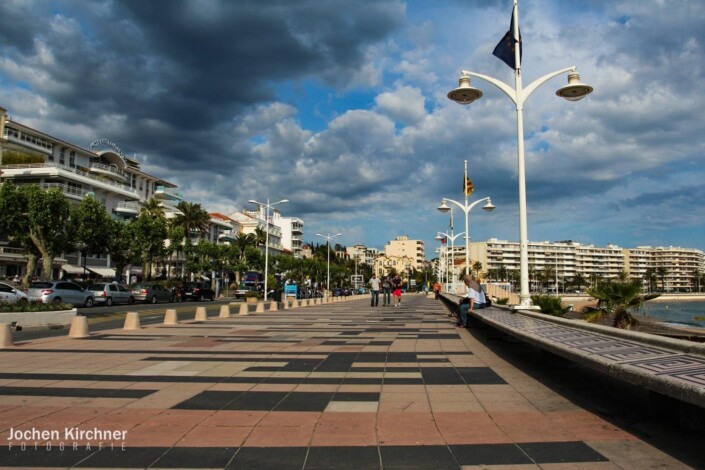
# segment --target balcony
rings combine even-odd
[[[235,242],[235,238],[237,234],[232,231],[233,230],[226,230],[228,231],[224,231],[218,235],[218,241],[227,242]]]
[[[176,190],[172,188],[168,188],[164,186],[156,186],[154,193],[154,197],[158,199],[167,199],[177,201],[183,201],[183,194],[175,191]]]
[[[90,191],[84,189],[71,186],[61,183],[53,183],[43,183],[39,186],[43,189],[59,189],[63,194],[72,199],[83,199]]]
[[[121,201],[115,210],[117,213],[129,215],[138,215],[140,212],[142,206],[139,202],[133,201]]]
[[[106,177],[124,184],[127,180],[127,174],[124,172],[118,169],[116,165],[108,165],[100,163],[91,163],[89,167],[89,172],[97,174]]]

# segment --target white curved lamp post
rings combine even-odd
[[[269,211],[271,207],[275,205],[289,202],[289,200],[285,199],[276,202],[270,203],[268,198],[266,203],[259,202],[253,199],[252,199],[247,202],[266,208],[265,223],[265,227],[266,233],[265,238],[265,258],[264,301],[267,301],[268,293],[268,271],[269,231]]]
[[[528,239],[524,151],[523,111],[524,103],[535,90],[552,78],[567,73],[568,77],[568,84],[557,91],[556,95],[571,101],[578,101],[592,92],[593,88],[581,82],[575,66],[569,67],[549,73],[537,79],[525,88],[522,85],[520,47],[515,47],[515,81],[514,88],[499,80],[489,76],[465,70],[461,71],[458,87],[447,94],[448,98],[462,105],[467,105],[482,97],[483,93],[471,85],[470,77],[475,77],[486,81],[500,89],[516,105],[517,127],[517,150],[518,162],[520,233],[520,275],[521,279],[520,298],[520,307],[531,307],[528,277]],[[514,29],[513,33],[515,38],[519,38],[519,22],[517,0],[514,0],[513,21]]]

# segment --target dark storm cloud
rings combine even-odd
[[[32,84],[33,88],[65,110],[62,118],[69,122],[86,122],[86,116],[123,115],[128,118],[123,137],[135,151],[156,155],[171,155],[169,165],[179,168],[178,160],[203,150],[207,158],[220,157],[229,150],[218,134],[224,130],[218,126],[254,104],[274,98],[278,82],[306,77],[317,77],[332,86],[345,86],[345,77],[363,65],[365,49],[400,27],[405,7],[395,1],[320,2],[316,1],[136,1],[100,3],[69,2],[53,15],[49,15],[45,3],[1,6],[0,32],[5,53],[24,66],[40,68],[44,78]],[[36,65],[40,50],[39,41],[55,60]]]

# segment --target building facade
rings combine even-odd
[[[295,217],[283,217],[278,209],[273,211],[272,223],[280,228],[281,234],[281,243],[284,249],[290,251],[295,257],[300,258],[302,257],[303,234],[304,221],[302,219]]]
[[[425,254],[424,242],[420,240],[411,240],[406,236],[399,236],[388,242],[385,246],[384,253],[387,258],[402,258],[406,257],[413,260],[413,267],[417,270],[423,270],[426,261]]]

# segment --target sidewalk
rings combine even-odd
[[[136,331],[112,330],[86,339],[50,338],[25,343],[0,352],[0,468],[103,468],[420,469],[485,468],[492,465],[518,468],[641,469],[655,467],[674,469],[689,467],[562,397],[494,354],[465,330],[456,329],[438,301],[407,294],[401,308],[369,307],[369,298],[281,311],[223,319],[211,316],[207,322],[151,327]]]

